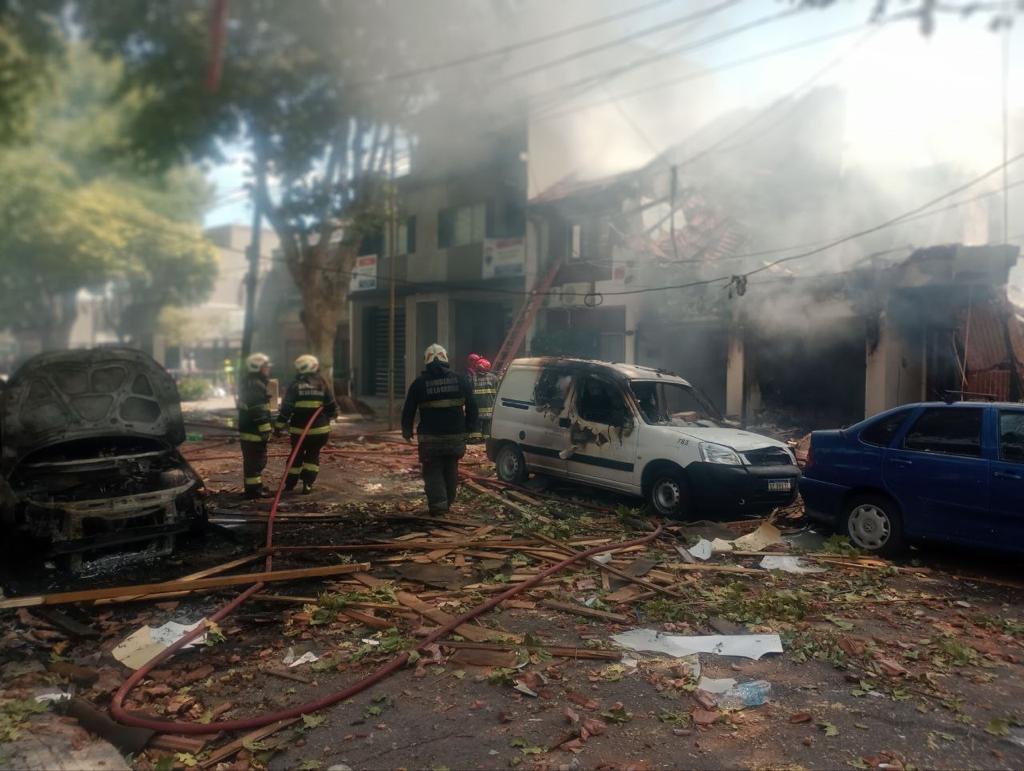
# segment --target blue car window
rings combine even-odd
[[[982,457],[982,410],[973,408],[941,408],[925,410],[908,432],[904,440],[904,448],[908,450],[972,457]]]
[[[1004,461],[1019,463],[1024,463],[1024,412],[1014,412],[1001,412],[999,416],[999,433],[1000,437],[999,458]]]
[[[860,439],[865,443],[881,447],[888,447],[907,418],[911,410],[903,410],[881,419],[869,426],[861,432]]]

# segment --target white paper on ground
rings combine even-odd
[[[698,689],[712,694],[719,695],[725,693],[735,686],[737,681],[733,678],[713,678],[701,677],[698,685]]]
[[[662,634],[655,630],[645,629],[634,629],[609,638],[615,643],[631,650],[658,652],[677,657],[681,657],[696,653],[709,653],[726,656],[734,656],[758,659],[768,653],[783,653],[781,638],[778,634],[724,635],[685,636]]]
[[[158,654],[204,622],[205,618],[190,625],[183,625],[172,621],[155,628],[145,626],[135,631],[115,647],[112,652],[114,658],[131,669],[138,669]],[[184,647],[191,647],[205,641],[205,633]]]
[[[291,668],[296,667],[306,663],[313,663],[319,660],[319,657],[315,654],[311,652],[307,652],[287,665]]]
[[[781,532],[771,524],[767,522],[763,522],[758,529],[748,534],[735,539],[732,543],[735,549],[739,551],[761,551],[767,546],[781,542]]]
[[[706,539],[701,538],[692,548],[691,546],[688,550],[689,554],[695,558],[701,560],[706,560],[710,558],[713,552],[712,543]]]
[[[790,573],[797,574],[808,574],[828,572],[826,567],[807,565],[798,557],[791,556],[765,556],[759,564],[759,566],[767,570],[779,570]]]

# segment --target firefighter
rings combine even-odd
[[[474,396],[478,409],[479,417],[476,427],[470,435],[470,440],[474,442],[481,442],[488,436],[496,398],[498,379],[491,371],[491,365],[488,360],[473,352],[467,359],[467,369]]]
[[[270,406],[270,394],[268,387],[271,362],[267,355],[255,352],[244,361],[246,371],[239,385],[238,400],[240,441],[243,461],[244,494],[249,500],[264,497],[269,494],[262,481],[262,472],[267,463],[267,446],[272,430]]]
[[[416,429],[419,456],[429,511],[436,514],[446,514],[456,499],[458,483],[458,461],[465,455],[466,436],[476,424],[478,413],[469,379],[450,371],[447,351],[437,343],[426,348],[424,355],[425,369],[410,386],[402,413],[402,433],[406,441],[412,441],[414,418],[419,411],[419,423]]]
[[[294,381],[289,385],[278,415],[276,430],[283,431],[287,425],[293,450],[311,417],[319,407],[323,409],[313,422],[287,473],[285,490],[293,490],[301,478],[303,485],[302,494],[310,494],[319,471],[319,456],[329,437],[332,420],[336,414],[337,408],[332,390],[320,372],[319,362],[315,356],[307,354],[298,357],[295,361],[296,376]]]

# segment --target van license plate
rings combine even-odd
[[[774,492],[787,492],[792,490],[792,480],[770,480],[768,483],[768,490]]]

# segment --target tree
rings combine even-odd
[[[401,77],[405,72],[439,59],[437,42],[423,32],[436,22],[437,8],[427,4],[404,4],[399,8],[380,3],[261,0],[229,4],[222,76],[215,94],[206,90],[204,72],[210,63],[208,2],[204,0],[122,0],[114,4],[100,0],[79,0],[79,17],[83,31],[106,54],[124,57],[128,86],[146,90],[150,98],[134,123],[135,148],[145,161],[162,164],[188,158],[217,158],[224,143],[243,142],[250,146],[254,164],[254,196],[279,237],[283,254],[303,301],[302,319],[309,348],[330,370],[338,321],[345,316],[349,281],[360,239],[386,218],[388,148],[404,144],[398,124],[421,103],[439,98],[439,81]],[[446,30],[450,42],[464,37],[467,48],[478,47],[493,19],[482,13],[480,4],[461,0],[445,4],[451,18]],[[484,78],[480,68],[463,68],[458,85],[465,100],[468,82]]]
[[[0,0],[0,146],[25,138],[28,109],[39,92],[47,86],[54,64],[59,61],[64,47],[59,15],[65,4],[65,0]]]
[[[0,292],[0,325],[18,330],[37,329],[46,348],[66,347],[76,311],[76,294],[83,288],[100,289],[110,282],[118,282],[127,315],[118,321],[137,343],[153,332],[162,305],[198,301],[208,292],[217,269],[212,247],[201,239],[196,219],[209,192],[197,173],[174,168],[158,175],[142,176],[129,164],[113,161],[124,136],[124,123],[139,103],[139,94],[124,94],[117,102],[111,100],[121,76],[116,64],[105,64],[80,46],[69,51],[68,63],[54,72],[53,89],[38,96],[27,116],[33,141],[0,153]]]

